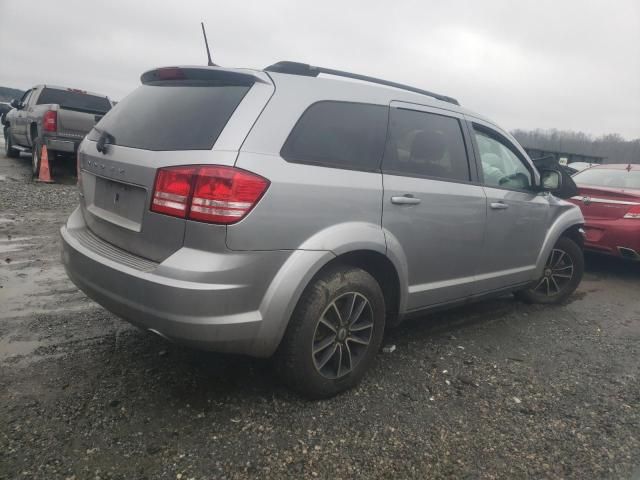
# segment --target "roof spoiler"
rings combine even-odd
[[[241,71],[212,67],[186,66],[173,66],[169,67],[163,67],[151,70],[144,73],[140,77],[142,84],[151,84],[169,81],[182,81],[200,84],[227,85],[242,86],[250,86],[257,82],[265,83],[265,81],[249,71]]]
[[[313,77],[317,77],[320,73],[359,80],[392,87],[424,95],[449,103],[456,105],[460,105],[456,99],[448,96],[442,95],[414,87],[373,77],[323,67],[313,66],[303,63],[288,61],[281,61],[269,66],[264,69],[264,71]]]

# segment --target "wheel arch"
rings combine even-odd
[[[536,262],[536,273],[535,278],[539,278],[543,273],[544,267],[553,247],[561,236],[566,236],[575,241],[582,248],[584,241],[580,230],[584,225],[584,218],[580,210],[577,206],[565,202],[567,207],[559,213],[548,230]]]
[[[386,304],[392,308],[387,307],[387,313],[397,317],[405,311],[407,299],[408,285],[408,265],[401,245],[391,233],[379,225],[368,222],[345,222],[331,227],[317,233],[308,239],[300,248],[307,249],[328,249],[336,256],[327,263],[340,262],[363,269],[372,275],[383,289]],[[321,270],[323,266],[315,271],[314,276]]]
[[[387,317],[393,322],[398,316],[400,311],[401,293],[401,287],[399,275],[397,269],[390,259],[385,255],[373,250],[354,250],[345,253],[334,258],[319,270],[314,277],[314,278],[328,268],[341,265],[359,268],[370,274],[379,284],[384,296]]]
[[[563,231],[559,237],[559,238],[563,237],[567,237],[574,241],[580,248],[584,248],[585,237],[582,228],[585,224],[575,224]]]
[[[30,142],[32,146],[35,144],[35,139],[38,138],[38,126],[37,122],[33,121],[29,124],[29,128]]]
[[[269,357],[275,352],[283,338],[294,310],[304,292],[318,276],[328,269],[341,265],[362,268],[374,277],[382,289],[385,300],[387,320],[393,326],[399,317],[399,313],[405,300],[397,268],[388,257],[378,250],[355,248],[337,255],[333,252],[295,250],[272,282],[260,306],[263,322],[263,326],[254,346],[258,356]]]

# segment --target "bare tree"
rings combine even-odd
[[[621,135],[614,133],[608,134],[595,138],[583,132],[568,131],[553,129],[539,129],[528,131],[519,129],[512,132],[515,137],[523,146],[543,150],[572,153],[593,156],[605,157],[605,163],[635,163],[640,164],[640,138],[629,141],[625,140]]]

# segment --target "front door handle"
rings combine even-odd
[[[407,195],[399,196],[392,196],[391,199],[391,203],[399,205],[416,205],[420,203],[421,199],[413,197],[413,195],[409,194],[405,194]]]
[[[492,202],[490,205],[491,208],[494,209],[498,210],[503,209],[507,209],[508,207],[508,205],[502,202]]]

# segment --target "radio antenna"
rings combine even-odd
[[[202,31],[204,38],[205,45],[208,59],[208,66],[217,66],[217,65],[213,63],[209,47],[206,33],[205,29],[204,24],[205,23],[201,22]]]

